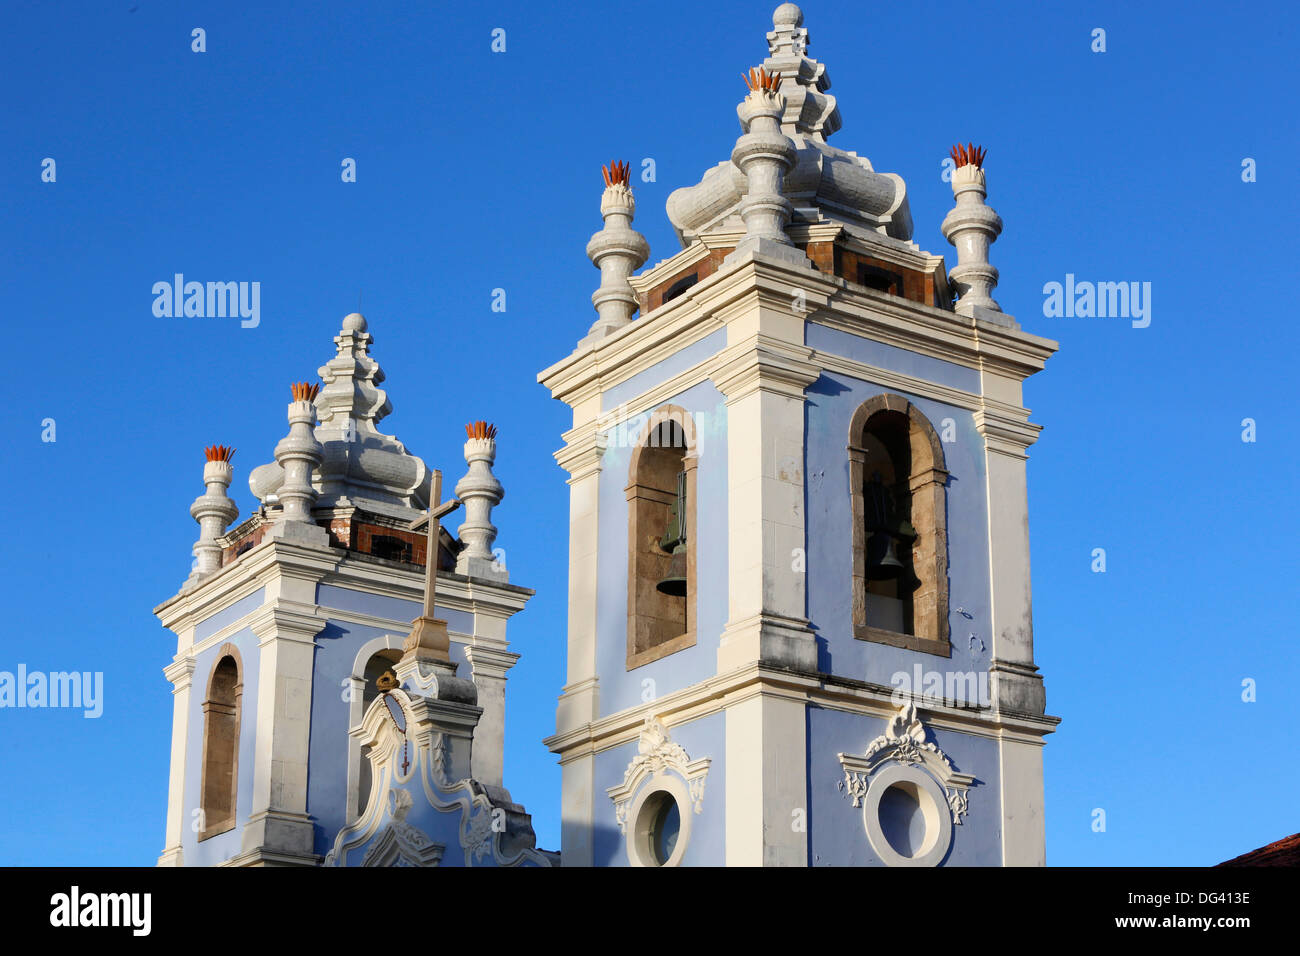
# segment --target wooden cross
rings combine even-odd
[[[441,471],[435,469],[432,474],[432,487],[428,512],[410,524],[410,530],[417,531],[427,526],[426,571],[423,617],[432,619],[436,617],[435,612],[436,582],[440,532],[440,519],[458,508],[462,502],[454,497],[441,504],[442,476]]]

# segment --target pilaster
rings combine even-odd
[[[158,861],[159,866],[184,866],[182,846],[183,831],[186,821],[184,792],[191,693],[195,662],[191,655],[175,661],[164,670],[164,675],[173,685],[173,730],[171,743],[167,814],[166,818],[165,847]]]
[[[1026,471],[1026,448],[1035,440],[1039,427],[1029,423],[1023,408],[1018,415],[987,404],[974,415],[975,424],[984,441],[985,456],[992,633],[990,692],[995,709],[1027,714],[1044,714],[1046,705],[1042,679],[1034,666]]]
[[[249,626],[259,640],[259,667],[257,721],[251,813],[243,832],[241,862],[250,864],[271,862],[315,865],[313,826],[306,809],[313,666],[316,636],[326,623],[307,605],[290,606],[282,599],[262,610]]]
[[[808,866],[807,829],[796,829],[797,811],[807,812],[807,765],[805,704],[798,699],[769,692],[760,685],[757,691],[734,703],[728,702],[726,713],[726,866]]]
[[[805,579],[793,570],[796,553],[805,547],[804,482],[804,389],[818,378],[821,369],[808,359],[812,350],[760,331],[722,353],[712,378],[726,397],[728,423],[729,615],[718,653],[719,672],[761,661],[816,672],[816,645],[806,617]]]
[[[466,646],[465,653],[471,667],[473,681],[478,690],[477,703],[483,710],[475,730],[472,765],[474,778],[486,784],[502,786],[504,777],[503,762],[505,714],[505,693],[507,673],[519,659],[519,654],[478,644]]]

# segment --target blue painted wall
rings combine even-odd
[[[818,635],[821,670],[887,685],[897,672],[912,674],[918,660],[926,671],[987,673],[991,647],[986,488],[983,443],[969,411],[846,375],[825,372],[806,392],[807,613]],[[851,418],[862,402],[889,391],[910,400],[942,435],[944,419],[953,419],[956,440],[942,444],[950,476],[946,490],[951,658],[944,658],[854,639],[851,606],[852,527],[847,448]],[[923,370],[935,382],[958,388],[970,387],[967,370],[814,324],[807,325],[808,343],[824,350],[880,364],[916,374]]]
[[[712,761],[707,775],[701,812],[695,815],[689,807],[680,807],[682,813],[692,812],[692,833],[681,866],[725,866],[725,713],[715,713],[697,720],[671,727],[669,731],[671,739],[683,747],[691,760],[708,757]],[[595,866],[629,866],[624,834],[618,829],[614,806],[606,791],[622,783],[628,765],[637,753],[637,740],[597,754],[594,761],[594,812],[593,861]]]
[[[324,855],[332,846],[335,835],[346,824],[347,770],[351,707],[344,682],[350,680],[362,645],[395,630],[330,619],[316,638],[317,649],[314,661],[308,775],[308,812],[314,818],[315,852]],[[318,601],[324,606],[408,620],[420,615],[420,604],[340,587],[322,585],[318,587]],[[472,614],[439,607],[436,612],[448,621],[449,629],[464,633],[472,630]],[[458,666],[458,676],[469,678],[470,671],[463,642],[451,641],[450,657]],[[405,634],[406,627],[395,633]]]
[[[661,361],[606,390],[602,395],[601,408],[603,412],[611,411],[621,404],[634,399],[672,377],[708,359],[726,347],[726,329],[719,329],[700,340],[673,353]]]
[[[862,807],[855,808],[842,786],[844,775],[837,753],[863,754],[871,740],[885,732],[886,720],[813,706],[808,708],[810,790],[809,834],[810,864],[817,866],[884,866],[867,839]],[[941,866],[1001,866],[1001,824],[999,766],[996,741],[946,730],[929,730],[930,739],[948,756],[957,770],[977,777],[969,792],[969,809],[961,825],[953,825],[952,847]]]
[[[635,440],[644,434],[644,425],[629,435],[627,428],[612,427],[599,478],[599,560],[597,602],[597,671],[600,681],[600,707],[602,716],[646,703],[648,693],[658,697],[713,676],[716,672],[716,653],[728,611],[727,460],[725,398],[710,382],[703,382],[663,402],[681,407],[695,417],[699,454],[696,477],[698,501],[711,506],[697,508],[694,544],[697,548],[696,645],[630,671],[626,670],[628,513],[626,491],[631,452]]]
[[[424,611],[421,602],[409,601],[332,585],[317,584],[316,603],[322,607],[353,611],[396,621],[411,622]],[[435,604],[435,615],[447,622],[449,631],[467,635],[474,634],[473,615],[468,612],[446,608]]]

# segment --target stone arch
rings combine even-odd
[[[885,393],[863,402],[851,418],[848,447],[852,517],[852,602],[854,637],[948,657],[951,649],[948,616],[948,560],[946,514],[946,488],[948,473],[941,439],[930,421],[913,403],[900,395]],[[875,626],[868,615],[866,503],[864,494],[870,439],[877,424],[905,431],[907,511],[916,532],[910,555],[910,569],[920,583],[910,594],[903,631]]]
[[[349,731],[347,776],[346,813],[348,822],[357,819],[365,808],[363,803],[370,791],[370,766],[363,753],[362,739],[364,734],[362,725],[366,709],[377,694],[375,681],[384,663],[392,664],[399,660],[403,652],[404,635],[386,634],[363,643],[355,656],[348,678]]]
[[[698,538],[695,534],[697,510],[698,433],[692,415],[680,406],[668,404],[654,410],[630,456],[626,494],[628,505],[627,565],[628,569],[627,666],[629,670],[696,644]],[[658,592],[655,586],[667,570],[670,559],[657,545],[665,530],[676,494],[675,480],[678,473],[685,473],[686,577],[686,595],[680,598]]]
[[[202,707],[204,723],[200,789],[201,827],[198,839],[203,840],[234,828],[235,823],[238,785],[238,760],[244,671],[241,656],[235,644],[227,642],[217,652],[207,682]]]

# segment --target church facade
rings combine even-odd
[[[531,597],[494,559],[491,511],[505,493],[491,472],[496,430],[482,422],[467,426],[466,473],[444,503],[440,475],[374,426],[390,410],[365,319],[347,316],[318,385],[294,385],[287,436],[249,482],[262,507],[240,525],[226,492],[233,475],[227,448],[209,448],[192,577],[156,614],[176,635],[172,764],[164,864],[667,866],[684,865],[1040,865],[1045,862],[1042,744],[1055,727],[1033,653],[1025,452],[1039,433],[1022,401],[1022,380],[1042,368],[1056,344],[1026,332],[991,297],[999,277],[988,256],[1003,224],[988,204],[983,149],[953,148],[953,206],[940,227],[958,253],[953,268],[915,244],[905,181],[828,141],[842,124],[825,66],[809,56],[802,11],[788,2],[775,10],[766,59],[747,75],[733,153],[667,199],[667,213],[683,248],[651,267],[626,164],[605,167],[600,228],[586,249],[600,273],[594,325],[538,380],[574,414],[556,457],[570,484],[568,667],[549,746],[562,766],[560,851],[538,850],[527,813],[509,798],[502,759],[509,620]],[[464,519],[453,537],[440,522],[460,507]]]

